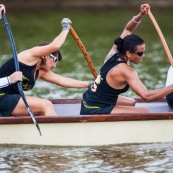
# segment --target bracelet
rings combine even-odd
[[[133,16],[132,21],[137,24],[138,24],[142,21],[140,20],[139,22],[135,21],[135,17],[137,16]]]

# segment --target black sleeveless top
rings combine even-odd
[[[118,61],[119,55],[120,54],[116,53],[104,64],[100,70],[100,72],[94,82],[92,86],[84,93],[83,98],[87,105],[91,106],[95,106],[104,107],[112,105],[116,105],[117,99],[118,99],[118,95],[125,92],[129,89],[129,85],[127,85],[122,89],[115,89],[113,88],[107,83],[106,78],[107,74],[110,70],[112,68],[121,63],[127,63],[125,62],[127,61],[123,60]]]
[[[34,78],[35,68],[36,70],[36,65],[32,66],[29,66],[20,62],[19,63],[20,72],[21,71],[23,72],[23,76],[22,87],[24,91],[28,91],[32,89],[34,87],[36,79],[37,79],[39,71],[36,72],[36,76]],[[0,69],[0,78],[3,77],[5,77],[11,75],[15,70],[14,58],[10,58],[5,64],[4,63]],[[17,86],[17,84],[13,84],[9,86],[4,88],[0,89],[0,93],[6,93],[10,94],[19,93]]]

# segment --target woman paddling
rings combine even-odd
[[[71,22],[69,18],[64,18],[61,23],[62,25],[62,32],[50,43],[41,43],[40,45],[24,51],[18,54],[19,66],[21,71],[23,75],[22,87],[24,91],[31,90],[34,86],[37,79],[41,79],[46,81],[63,87],[72,88],[87,88],[89,83],[84,81],[80,81],[73,79],[60,76],[50,70],[56,67],[56,63],[62,59],[61,54],[59,50],[65,41],[70,28]],[[11,115],[16,116],[28,116],[29,114],[27,109],[19,93],[17,86],[13,84],[7,87],[0,89],[0,116],[7,116]],[[49,100],[44,99],[32,96],[26,96],[26,99],[34,115],[49,115],[51,116],[56,115],[53,105]],[[0,77],[7,76],[15,71],[14,58],[10,58],[0,69]]]
[[[140,13],[132,18],[127,24],[122,33],[121,36],[115,39],[114,44],[110,51],[106,57],[103,65],[100,70],[100,72],[96,79],[89,89],[84,93],[83,97],[83,101],[81,105],[81,110],[80,114],[104,114],[125,113],[129,113],[150,112],[145,108],[139,108],[135,107],[135,100],[131,98],[120,96],[120,94],[126,92],[129,87],[138,95],[147,102],[148,102],[160,99],[164,97],[173,91],[173,85],[168,86],[164,88],[156,90],[148,90],[140,80],[137,72],[128,64],[131,62],[135,64],[139,64],[143,60],[144,56],[145,48],[145,44],[143,40],[139,36],[132,34],[142,19],[147,13],[150,7],[147,3],[140,6]]]
[[[15,83],[19,81],[22,81],[22,72],[15,72],[11,74],[11,75],[3,77],[4,78],[0,78],[0,88],[3,88]],[[4,14],[6,10],[4,5],[2,4],[0,4],[0,20],[2,17],[2,12],[4,12]]]

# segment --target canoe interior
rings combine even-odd
[[[80,115],[79,116],[81,99],[50,99],[50,100],[54,105],[54,107],[58,115],[59,116],[39,116],[35,117],[38,123],[56,123],[87,122],[101,122],[122,121],[130,121],[151,120],[162,120],[173,119],[173,110],[170,109],[165,101],[165,99],[155,102],[145,103],[142,99],[136,98],[137,102],[136,107],[143,107],[147,108],[152,112],[150,113],[134,113],[116,114],[110,115],[112,114],[92,115]],[[15,117],[12,116],[8,117],[0,117],[0,124],[24,124],[33,123],[33,122],[29,115],[28,117],[26,116]]]
[[[80,106],[81,100],[79,99],[72,99],[68,100],[64,99],[65,100],[61,99],[63,100],[50,100],[54,103],[54,107],[56,111],[59,116],[79,115],[80,113]],[[148,103],[144,102],[142,99],[136,98],[137,102],[136,107],[143,107],[149,109],[151,113],[164,113],[173,112],[173,110],[169,108],[165,99],[160,100],[156,102],[152,102]]]

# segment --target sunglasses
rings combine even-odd
[[[143,56],[145,52],[131,52],[138,55],[139,56]]]
[[[54,63],[57,63],[58,59],[57,57],[52,54],[50,54],[48,55],[52,58],[54,58]]]

